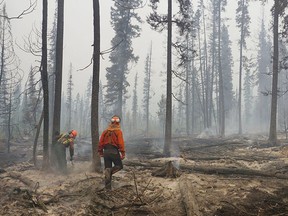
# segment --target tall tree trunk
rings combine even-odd
[[[49,97],[48,82],[47,61],[47,29],[48,9],[48,4],[47,0],[43,0],[43,10],[42,31],[42,58],[41,65],[42,63],[41,72],[41,76],[43,92],[43,116],[44,120],[43,131],[43,161],[42,168],[45,169],[49,167],[49,147],[48,143],[49,137]]]
[[[37,166],[37,145],[40,132],[42,123],[43,122],[44,114],[44,108],[43,110],[38,123],[36,128],[36,132],[33,145],[33,162],[34,166]],[[43,156],[43,162],[42,167],[45,168],[44,165],[44,154]]]
[[[190,102],[189,79],[189,73],[191,72],[190,63],[192,62],[188,61],[186,63],[186,75],[185,92],[185,99],[186,103],[185,107],[186,125],[186,133],[189,137],[190,133],[190,105],[189,100]],[[187,46],[186,48],[187,50],[186,55],[189,59],[189,37],[187,33],[186,38],[187,43],[186,46]]]
[[[61,132],[60,129],[61,112],[62,80],[62,76],[63,54],[63,37],[64,31],[63,33],[64,27],[64,0],[58,0],[58,10],[57,25],[57,29],[56,50],[56,59],[55,80],[55,90],[53,120],[53,126],[52,141],[55,140],[54,137],[56,133]],[[55,155],[55,151],[52,147],[51,150],[51,154]],[[52,160],[54,156],[51,155]]]
[[[172,0],[168,0],[168,25],[167,46],[167,78],[166,107],[166,115],[165,134],[164,153],[167,157],[171,155],[171,149],[172,129]]]
[[[279,0],[274,0],[274,14],[273,35],[273,44],[274,48],[273,55],[273,69],[272,88],[271,109],[270,126],[269,141],[270,141],[275,144],[276,144],[277,138],[277,100],[278,80],[278,65],[279,55],[278,38],[279,32],[278,34],[279,14]]]
[[[242,74],[243,50],[244,32],[244,14],[243,9],[244,1],[242,0],[242,11],[241,26],[240,43],[240,54],[239,71],[239,90],[238,107],[238,128],[238,134],[241,135],[242,133]]]
[[[191,133],[193,136],[196,130],[195,128],[196,116],[196,107],[195,109],[196,103],[196,71],[194,65],[194,56],[192,56],[192,60],[191,64],[192,70],[192,84],[191,95],[192,95],[191,99],[192,103],[191,114]],[[192,35],[192,48],[194,48],[194,38]]]
[[[225,122],[224,97],[224,88],[222,71],[221,58],[221,0],[219,0],[219,6],[218,11],[219,15],[218,26],[218,59],[219,63],[218,67],[219,79],[219,121],[220,125],[219,126],[219,131],[222,138],[225,134]]]
[[[146,122],[146,134],[148,137],[149,131],[149,117],[150,109],[149,111],[150,103],[150,95],[151,79],[151,73],[152,57],[152,42],[151,42],[149,58],[148,69],[148,84],[147,93],[148,97],[147,98],[147,107],[146,111],[147,109]]]
[[[7,141],[8,153],[10,153],[10,149],[11,143],[10,144],[11,138],[11,121],[12,105],[12,93],[10,90],[9,97],[9,101],[8,112],[7,127]]]
[[[200,103],[203,115],[203,120],[204,128],[206,128],[208,127],[207,122],[207,118],[206,113],[207,115],[205,104],[205,98],[204,89],[203,72],[203,66],[204,68],[202,61],[201,43],[200,38],[200,28],[198,31],[198,35],[199,41],[198,39],[199,54],[199,58],[200,66],[199,64],[200,69],[201,85],[202,86],[199,86],[199,93],[200,93],[201,90],[201,94],[199,94],[199,101]],[[202,95],[202,99],[201,97]]]
[[[91,123],[92,145],[92,156],[93,160],[92,163],[92,167],[93,171],[100,171],[101,167],[101,162],[100,158],[98,154],[99,136],[99,111],[98,113],[99,107],[99,80],[100,58],[100,15],[99,0],[93,0],[93,14],[94,18],[93,22],[94,26],[94,30],[93,63],[93,73],[92,88],[91,111]]]

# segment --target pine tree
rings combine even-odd
[[[135,133],[135,131],[137,131],[138,124],[137,126],[138,107],[137,87],[138,81],[138,73],[136,73],[134,81],[133,97],[132,106],[132,127]]]
[[[35,126],[37,123],[37,113],[39,113],[39,109],[38,90],[36,89],[35,72],[35,68],[32,68],[31,66],[30,71],[28,77],[28,82],[26,87],[27,101],[26,107],[24,112],[23,115],[23,121],[27,126],[25,127],[29,128],[28,133],[29,135],[33,131]]]
[[[2,132],[6,140],[8,154],[10,151],[10,143],[13,126],[13,120],[12,118],[17,108],[18,109],[15,96],[15,92],[18,87],[21,78],[19,72],[19,60],[15,53],[14,48],[14,44],[13,37],[11,29],[11,24],[9,19],[7,19],[6,4],[4,3],[1,11],[0,12],[0,74],[0,121],[2,128]]]
[[[138,57],[134,55],[132,45],[132,39],[140,36],[140,28],[137,23],[141,23],[141,19],[133,8],[138,7],[141,3],[141,1],[135,0],[130,0],[119,4],[117,1],[111,9],[111,22],[115,35],[111,42],[112,46],[116,48],[110,53],[109,59],[113,66],[106,68],[107,72],[106,75],[107,81],[107,85],[105,86],[107,89],[105,97],[105,103],[108,105],[113,105],[112,110],[113,114],[117,114],[122,117],[122,109],[127,92],[127,87],[129,86],[129,82],[127,80],[127,74],[130,72],[128,67],[129,63],[134,63],[138,61]]]
[[[144,117],[146,125],[146,128],[145,133],[147,137],[149,133],[149,121],[150,109],[151,89],[151,66],[152,48],[152,44],[150,48],[150,53],[147,55],[145,63],[145,73],[143,91],[143,105]]]
[[[90,77],[88,81],[84,97],[84,113],[83,120],[84,118],[83,134],[81,134],[85,137],[87,137],[90,132],[89,127],[90,129],[91,114],[90,116],[91,110],[91,105],[92,87],[92,77]]]
[[[67,87],[67,96],[66,100],[67,116],[67,120],[66,129],[70,130],[72,129],[71,126],[72,110],[72,92],[73,88],[72,73],[73,68],[72,67],[72,63],[70,63],[69,72]]]
[[[49,136],[52,137],[53,127],[54,106],[55,92],[55,81],[56,61],[56,48],[57,28],[57,8],[56,6],[55,10],[52,27],[51,31],[48,37],[49,48],[48,53],[48,66],[47,64],[48,75],[49,101],[49,132],[50,132]],[[55,0],[55,5],[57,5],[57,0]]]
[[[268,96],[271,92],[271,82],[272,84],[271,69],[272,69],[270,65],[271,59],[271,48],[272,46],[268,37],[267,29],[266,31],[265,27],[264,18],[264,13],[262,16],[261,28],[258,36],[259,40],[257,59],[258,70],[257,81],[258,86],[257,95],[257,102],[255,112],[256,117],[257,115],[257,121],[260,129],[266,131],[268,130],[269,120],[270,103],[270,99]]]
[[[252,94],[253,89],[254,77],[252,71],[253,67],[254,69],[253,63],[251,60],[251,58],[243,57],[243,68],[245,72],[243,87],[244,93],[244,105],[245,111],[244,109],[245,116],[245,123],[246,127],[251,125],[252,121],[253,97],[253,92]]]
[[[166,101],[165,97],[166,99],[165,95],[162,94],[159,102],[157,103],[158,105],[159,111],[158,109],[157,114],[161,128],[161,130],[164,134],[165,122],[166,106]]]
[[[236,10],[236,22],[237,26],[240,30],[240,38],[239,42],[240,50],[240,54],[239,75],[239,90],[238,109],[239,109],[238,114],[239,129],[238,133],[242,135],[242,108],[241,110],[242,102],[242,81],[243,53],[243,49],[246,49],[246,40],[250,35],[249,26],[250,22],[250,18],[248,10],[248,0],[239,0],[238,2],[238,6]]]
[[[227,28],[226,25],[222,25],[221,43],[222,41],[221,46],[222,53],[221,58],[222,68],[223,78],[224,102],[225,106],[225,110],[226,116],[233,107],[234,101],[233,82],[232,84],[233,79],[232,76],[233,76],[232,72],[233,64],[233,59],[231,47],[231,42],[229,38],[229,33]]]

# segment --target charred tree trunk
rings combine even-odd
[[[91,111],[91,124],[92,146],[92,167],[93,171],[100,171],[101,167],[101,162],[100,158],[98,154],[99,136],[99,117],[98,113],[99,107],[99,79],[100,57],[100,15],[99,0],[93,0],[93,7],[94,21],[93,20],[94,27],[94,33],[93,66],[93,73],[92,88]]]
[[[171,149],[172,129],[172,0],[168,0],[168,26],[167,47],[167,77],[166,104],[166,115],[165,134],[164,153],[167,157],[171,155]]]
[[[61,108],[61,104],[62,84],[62,76],[63,54],[63,45],[64,23],[64,0],[58,0],[58,8],[57,29],[56,50],[56,61],[55,82],[55,90],[53,120],[53,128],[52,139],[50,140],[54,141],[55,140],[54,136],[56,135],[54,134],[60,133]],[[51,152],[51,160],[52,162],[54,157],[55,159],[55,149],[52,147],[54,146],[52,143]]]
[[[43,110],[39,121],[36,129],[36,134],[34,139],[33,150],[33,161],[35,167],[37,164],[37,144],[41,128],[42,123],[44,116],[44,110]],[[46,168],[49,163],[47,164],[44,165],[45,161],[44,163],[44,150],[43,153],[43,162],[42,167],[45,168]],[[47,163],[47,161],[45,162]]]
[[[270,124],[270,128],[269,139],[272,143],[276,143],[277,139],[277,100],[278,80],[278,61],[279,57],[278,38],[279,33],[278,32],[279,12],[279,0],[274,0],[274,15],[273,34],[273,38],[274,36],[273,43],[274,50],[273,53],[273,69],[272,88],[271,109]]]
[[[40,128],[39,124],[41,125],[43,117],[44,118],[43,137],[43,162],[42,166],[44,170],[45,169],[50,166],[49,163],[49,147],[48,143],[49,137],[49,97],[48,82],[47,61],[47,32],[48,6],[48,2],[47,0],[43,0],[43,8],[42,39],[42,58],[41,65],[42,63],[41,72],[41,76],[43,91],[43,111],[41,116],[41,120],[39,123],[37,128],[37,132],[39,135]],[[36,158],[34,158],[34,150],[33,153],[34,164],[36,164]]]

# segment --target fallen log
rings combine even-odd
[[[188,181],[187,177],[183,177],[185,178],[180,178],[179,185],[182,201],[184,205],[186,213],[187,216],[193,216],[197,215],[198,216],[202,215],[199,209],[196,198],[194,195],[194,189],[191,185],[191,183],[188,183]]]
[[[8,175],[6,176],[12,177],[10,178],[16,179],[23,183],[27,186],[31,188],[33,188],[38,184],[34,182],[30,179],[26,177],[21,175],[20,173],[10,172],[6,174]]]
[[[266,172],[268,171],[263,172],[258,170],[254,170],[246,168],[240,168],[220,167],[208,167],[192,165],[183,164],[179,164],[179,169],[191,173],[199,173],[213,175],[238,175],[258,177],[266,177],[282,179],[288,179],[288,175],[283,175],[279,174],[276,172]],[[132,161],[126,161],[125,160],[124,165],[129,166],[135,166],[144,167],[147,169],[152,169],[156,167],[159,167],[164,166],[164,162],[160,161],[154,162],[155,161],[151,162],[144,161],[146,162]]]
[[[220,167],[210,167],[196,166],[186,165],[180,164],[180,169],[185,170],[189,172],[193,172],[207,174],[214,175],[212,174],[219,175],[238,175],[258,177],[265,177],[283,179],[288,179],[288,176],[286,175],[278,175],[280,174],[265,171],[265,172],[260,171],[256,170],[242,168],[238,168]]]

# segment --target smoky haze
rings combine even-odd
[[[139,25],[142,29],[140,36],[134,39],[132,45],[135,55],[139,56],[138,62],[129,65],[129,71],[127,79],[130,84],[125,102],[123,118],[123,128],[126,137],[137,135],[145,135],[145,126],[143,122],[143,83],[145,67],[145,60],[150,50],[150,46],[152,42],[150,109],[150,136],[163,136],[163,125],[159,118],[161,94],[166,94],[166,30],[160,33],[153,30],[145,20],[151,11],[148,2],[144,2],[143,6],[134,11],[142,18],[143,22]],[[81,70],[90,64],[92,56],[93,34],[93,20],[92,1],[85,1],[75,0],[65,2],[64,21],[64,50],[63,73],[63,117],[61,125],[66,129],[67,121],[65,114],[65,100],[70,62],[72,66],[72,71],[74,114],[78,116],[77,101],[85,100],[88,83],[92,73],[92,66]],[[244,132],[263,132],[267,133],[269,121],[269,106],[270,96],[261,95],[259,91],[269,90],[271,86],[263,86],[263,90],[259,90],[259,75],[257,57],[259,50],[259,36],[263,18],[268,42],[272,43],[271,30],[271,3],[262,6],[259,2],[250,2],[248,9],[251,17],[250,30],[250,35],[247,39],[247,48],[243,53],[250,61],[249,75],[243,68],[243,74],[242,89],[244,84],[246,75],[253,77],[247,97],[247,103],[251,103],[247,108],[249,112],[245,112],[245,95],[242,96],[243,128]],[[236,26],[236,13],[237,1],[229,1],[222,15],[223,22],[227,26],[233,63],[231,70],[232,78],[233,103],[226,113],[226,134],[238,133],[237,111],[239,68],[239,46],[240,30]],[[24,77],[22,81],[22,89],[26,86],[30,67],[39,64],[39,59],[28,53],[23,52],[18,46],[23,47],[25,41],[33,29],[41,30],[41,4],[39,1],[34,11],[20,19],[11,20],[12,33],[15,43],[15,51],[21,62],[20,66],[23,71]],[[185,82],[175,76],[173,76],[173,123],[173,134],[186,134],[185,118],[185,103],[184,90]],[[115,34],[111,24],[110,11],[114,4],[114,1],[100,1],[101,29],[101,51],[111,48],[111,41]],[[195,109],[195,134],[199,134],[199,136],[216,135],[219,129],[216,123],[217,107],[215,103],[213,110],[214,115],[211,127],[205,128],[202,123],[203,113],[201,109],[200,94],[194,98],[199,107]],[[17,16],[29,5],[29,1],[10,0],[2,2],[2,6],[6,4],[8,16]],[[199,52],[204,50],[204,27],[200,25],[200,40],[195,36],[201,47],[195,46],[195,68],[198,78],[198,92],[201,88]],[[210,42],[213,21],[210,1],[204,1],[205,7],[206,38],[209,51],[212,49]],[[100,57],[100,76],[102,85],[106,85],[106,68],[112,65],[108,53]],[[137,95],[138,107],[136,124],[132,118],[132,106],[134,82],[136,72],[138,76]],[[49,31],[51,32],[56,6],[56,1],[48,1],[49,11],[48,19]],[[173,50],[173,70],[180,74],[184,74],[184,69],[178,66],[178,52]],[[259,101],[262,97],[267,106],[262,117],[257,116],[263,107],[259,108]],[[105,114],[101,118],[101,129],[105,128],[109,120],[109,115]],[[173,38],[174,42],[180,37],[176,26],[173,26]],[[90,135],[86,124],[82,133],[83,138]],[[163,4],[159,6],[161,13],[166,13],[167,5]],[[172,12],[176,14],[179,9],[175,1]],[[76,123],[71,122],[74,127],[78,127],[81,117],[77,117]],[[194,11],[197,11],[198,2],[193,4]],[[214,99],[218,97],[216,92],[212,94]],[[281,101],[285,107],[285,95]],[[284,121],[279,121],[279,126],[284,125]],[[270,62],[271,50],[267,55]],[[208,68],[211,67],[211,59],[209,59]],[[102,88],[104,99],[106,89]],[[285,115],[284,109],[279,115]],[[89,117],[84,119],[87,123]],[[104,106],[104,110],[110,108]]]

